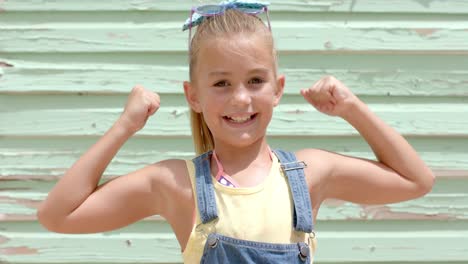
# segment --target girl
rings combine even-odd
[[[270,29],[255,14],[266,11],[266,5],[259,3],[245,3],[234,0],[217,5],[194,8],[185,28],[199,27],[190,42],[190,82],[184,82],[185,97],[191,109],[192,132],[198,157],[192,160],[163,160],[97,186],[101,176],[123,143],[144,126],[148,118],[158,110],[160,103],[159,96],[140,86],[133,87],[122,115],[101,139],[77,160],[51,191],[38,210],[38,220],[50,231],[65,233],[83,233],[102,232],[123,227],[148,216],[159,214],[170,223],[180,244],[185,263],[311,263],[315,247],[313,224],[322,201],[330,197],[358,203],[377,204],[398,202],[419,197],[432,190],[434,175],[403,137],[381,120],[341,82],[330,76],[324,77],[309,88],[300,91],[304,99],[324,114],[342,118],[358,130],[374,151],[377,161],[351,157],[317,149],[302,149],[293,153],[271,150],[266,139],[266,131],[274,109],[281,99],[286,77],[277,74],[277,60]]]

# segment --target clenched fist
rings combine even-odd
[[[301,90],[301,95],[314,107],[321,112],[329,115],[343,117],[348,111],[358,100],[356,96],[341,82],[332,76],[324,76],[312,86],[309,88]]]
[[[152,115],[159,109],[160,105],[160,98],[158,94],[154,92],[148,90],[142,86],[136,85],[132,90],[128,97],[126,105],[124,110],[119,120],[131,133],[135,133],[144,127],[148,118]]]

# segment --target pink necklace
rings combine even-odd
[[[215,177],[216,180],[221,184],[228,187],[237,188],[239,185],[235,180],[226,173],[225,174],[224,168],[220,162],[214,150],[213,150],[212,154],[214,159],[216,162],[218,169],[218,171]],[[272,159],[272,154],[270,149],[268,146],[270,158]]]
[[[238,185],[235,180],[224,172],[224,169],[217,156],[214,150],[213,151],[213,157],[217,163],[218,171],[215,178],[220,183],[225,186],[235,188],[240,185]]]

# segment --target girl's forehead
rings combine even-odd
[[[204,41],[199,51],[198,66],[201,70],[206,71],[211,69],[209,68],[217,68],[221,67],[226,68],[251,67],[256,67],[271,68],[272,71],[275,64],[272,48],[262,37],[241,37],[218,38],[214,38]]]

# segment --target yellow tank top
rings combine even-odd
[[[183,254],[184,263],[200,263],[207,237],[211,233],[216,232],[226,236],[253,241],[273,243],[291,243],[304,242],[309,243],[311,251],[311,260],[315,254],[316,242],[315,236],[310,239],[310,235],[294,230],[292,221],[293,209],[292,195],[289,188],[287,178],[281,169],[277,156],[273,155],[273,162],[269,174],[263,182],[255,187],[243,188],[233,188],[222,185],[212,177],[215,192],[215,196],[218,212],[218,219],[203,225],[200,218],[197,203],[195,223]],[[193,192],[196,202],[195,173],[195,166],[192,160],[187,160],[186,163],[190,177]]]

